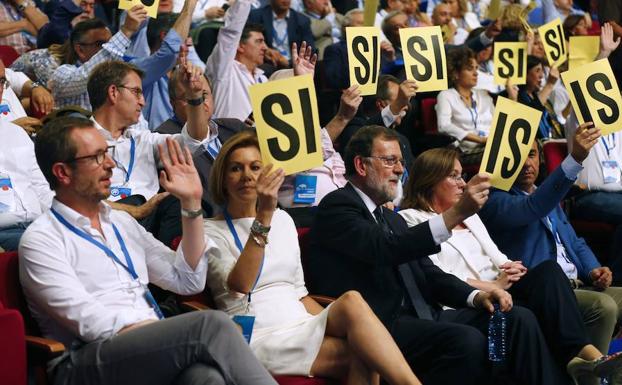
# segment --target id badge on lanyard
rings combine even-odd
[[[123,185],[119,186],[110,186],[110,193],[112,197],[122,199],[126,198],[132,195],[132,189],[128,185],[133,169],[134,164],[136,147],[134,138],[130,136],[130,158],[129,163],[127,168],[123,167],[119,167],[120,168],[124,169],[126,176]],[[119,166],[119,165],[123,166],[120,162],[115,160],[115,163]]]
[[[294,191],[293,203],[306,204],[313,204],[316,198],[317,176],[300,173],[296,175],[294,185],[295,188]]]
[[[601,165],[603,174],[603,179],[605,184],[616,183],[620,183],[621,179],[621,172],[619,164],[616,160],[608,160],[604,161],[601,161]]]

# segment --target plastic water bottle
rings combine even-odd
[[[504,313],[500,309],[498,304],[494,304],[495,309],[490,318],[488,330],[488,346],[489,360],[495,362],[500,362],[505,360],[506,354],[506,318]]]

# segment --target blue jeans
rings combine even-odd
[[[25,230],[30,223],[21,223],[8,227],[0,229],[0,247],[6,251],[12,251],[18,249],[19,242]]]

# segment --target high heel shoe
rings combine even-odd
[[[622,351],[611,355],[605,355],[597,359],[590,361],[575,357],[567,364],[567,373],[572,377],[576,384],[579,376],[589,374],[601,378],[609,376],[615,369],[622,367]]]

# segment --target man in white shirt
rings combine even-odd
[[[3,141],[3,148],[0,152],[0,247],[6,250],[16,250],[20,239],[27,226],[50,206],[53,196],[48,184],[36,163],[33,142],[22,128],[10,122],[0,120],[0,135]]]
[[[145,102],[142,90],[143,71],[130,64],[116,61],[109,61],[101,64],[95,68],[89,79],[87,87],[93,110],[92,121],[111,146],[115,146],[115,152],[112,156],[117,166],[113,170],[110,201],[113,208],[123,210],[137,219],[163,243],[170,245],[172,240],[180,234],[179,221],[179,202],[167,193],[158,193],[160,186],[158,182],[158,146],[163,144],[168,136],[129,127],[137,122]],[[199,68],[186,63],[188,70],[192,73],[186,77],[188,114],[198,113],[203,102],[203,94]],[[187,145],[193,153],[208,136],[208,125],[196,123],[186,125],[181,133],[173,136],[179,143]]]
[[[31,225],[20,242],[20,279],[31,310],[45,336],[59,340],[65,345],[67,353],[54,365],[55,382],[65,384],[144,384],[199,383],[222,384],[276,384],[255,358],[237,329],[223,313],[207,311],[191,313],[163,320],[160,309],[147,288],[149,281],[180,294],[198,293],[204,288],[207,268],[206,250],[213,244],[204,236],[200,206],[202,189],[189,152],[169,137],[166,141],[167,152],[160,144],[160,155],[164,168],[161,179],[164,187],[181,202],[184,237],[176,253],[156,240],[126,213],[113,209],[103,201],[110,193],[115,163],[111,156],[113,149],[89,119],[63,117],[51,121],[38,135],[35,151],[42,172],[56,193],[51,209]]]

